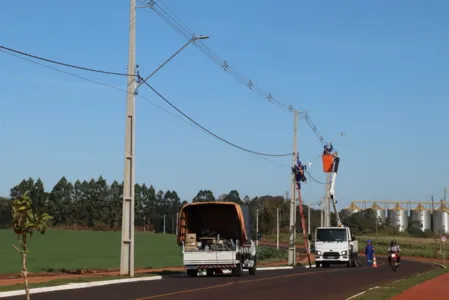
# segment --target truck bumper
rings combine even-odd
[[[203,264],[199,265],[186,265],[184,266],[186,270],[190,270],[201,269],[201,270],[208,269],[231,269],[236,268],[237,265],[235,264]]]
[[[323,263],[342,264],[348,263],[350,261],[350,257],[348,255],[336,257],[328,257],[320,255],[321,256],[315,255],[315,262],[322,263]]]

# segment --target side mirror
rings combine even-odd
[[[351,240],[354,241],[355,241],[355,235],[353,234],[351,234]]]
[[[312,241],[312,235],[310,234],[308,234],[308,240],[311,241]]]
[[[262,236],[262,233],[261,232],[257,232],[256,240],[257,238],[257,240],[261,240]]]

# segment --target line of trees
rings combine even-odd
[[[32,202],[33,209],[39,213],[47,213],[54,217],[49,224],[54,228],[104,230],[121,230],[123,183],[114,181],[109,185],[105,179],[101,177],[87,181],[78,180],[74,183],[70,182],[63,176],[50,191],[46,190],[41,179],[34,180],[33,178],[25,179],[11,189],[9,198],[0,198],[0,228],[6,228],[10,226],[11,220],[11,200],[16,198],[28,191]],[[165,232],[170,233],[175,233],[176,215],[186,200],[181,200],[175,190],[158,191],[151,185],[135,184],[135,222],[136,230],[162,232],[164,228],[164,215],[165,217]],[[256,211],[259,211],[259,231],[265,234],[276,234],[276,211],[279,207],[281,232],[289,233],[290,202],[284,196],[265,196],[250,198],[246,195],[242,198],[238,190],[232,190],[228,193],[216,197],[211,190],[204,189],[199,191],[191,201],[195,202],[216,201],[234,202],[249,207],[253,236],[255,235]],[[398,234],[393,229],[384,224],[378,223],[376,228],[376,214],[370,209],[342,218],[343,223],[351,229],[356,234],[364,233],[385,232],[392,234]],[[311,209],[310,221],[312,231],[320,225],[320,210]],[[297,232],[302,233],[299,211],[296,208],[297,220]],[[335,214],[331,214],[332,225],[336,225]],[[307,209],[305,205],[305,217],[309,218]],[[418,234],[421,230],[415,230]]]
[[[51,190],[46,190],[41,179],[34,180],[33,178],[24,179],[17,185],[11,188],[9,198],[0,198],[0,228],[8,228],[11,221],[11,200],[16,198],[28,191],[32,202],[33,209],[39,213],[47,213],[54,217],[50,223],[53,228],[107,230],[121,230],[123,183],[113,181],[110,185],[101,175],[99,178],[88,181],[82,181],[78,180],[72,183],[63,176]],[[175,217],[186,200],[181,200],[176,191],[157,191],[152,185],[135,184],[135,222],[136,230],[154,231],[159,232],[163,231],[165,214],[165,228],[168,233],[175,232],[176,221]],[[252,227],[255,234],[255,226],[256,210],[259,210],[259,231],[265,234],[276,233],[276,209],[280,208],[280,226],[282,232],[288,232],[289,224],[289,201],[281,196],[269,196],[255,197],[251,199],[247,196],[242,197],[237,190],[232,190],[228,193],[216,197],[211,190],[203,189],[190,201],[194,202],[217,201],[234,202],[249,208]],[[320,222],[320,215],[318,210],[312,210],[312,227],[318,226]],[[298,232],[302,231],[298,222]],[[299,221],[299,214],[297,209],[297,216]]]

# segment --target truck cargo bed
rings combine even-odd
[[[237,263],[236,255],[236,251],[191,251],[187,252],[184,252],[184,266],[201,265],[233,265]]]

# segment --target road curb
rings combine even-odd
[[[135,282],[146,281],[160,280],[164,277],[160,276],[150,276],[146,277],[132,278],[122,279],[108,280],[88,282],[82,283],[71,283],[63,285],[56,286],[50,287],[34,288],[30,289],[30,294],[44,293],[49,292],[68,290],[77,289],[87,288],[101,286],[116,284],[129,283]],[[25,290],[16,290],[14,291],[0,292],[0,298],[10,297],[15,296],[25,295]]]
[[[176,275],[153,276],[133,278],[122,279],[106,280],[89,282],[81,283],[72,283],[50,287],[34,288],[30,289],[30,294],[34,294],[67,290],[95,287],[115,284],[119,284],[137,282],[146,281],[161,280],[165,278],[172,277],[176,277],[182,274],[174,274]],[[0,298],[10,297],[17,296],[25,295],[25,290],[16,290],[14,291],[0,292]],[[278,267],[263,267],[257,268],[257,271],[261,271],[284,270],[293,269],[293,266],[282,266]],[[222,273],[226,274],[231,272],[230,271]]]

